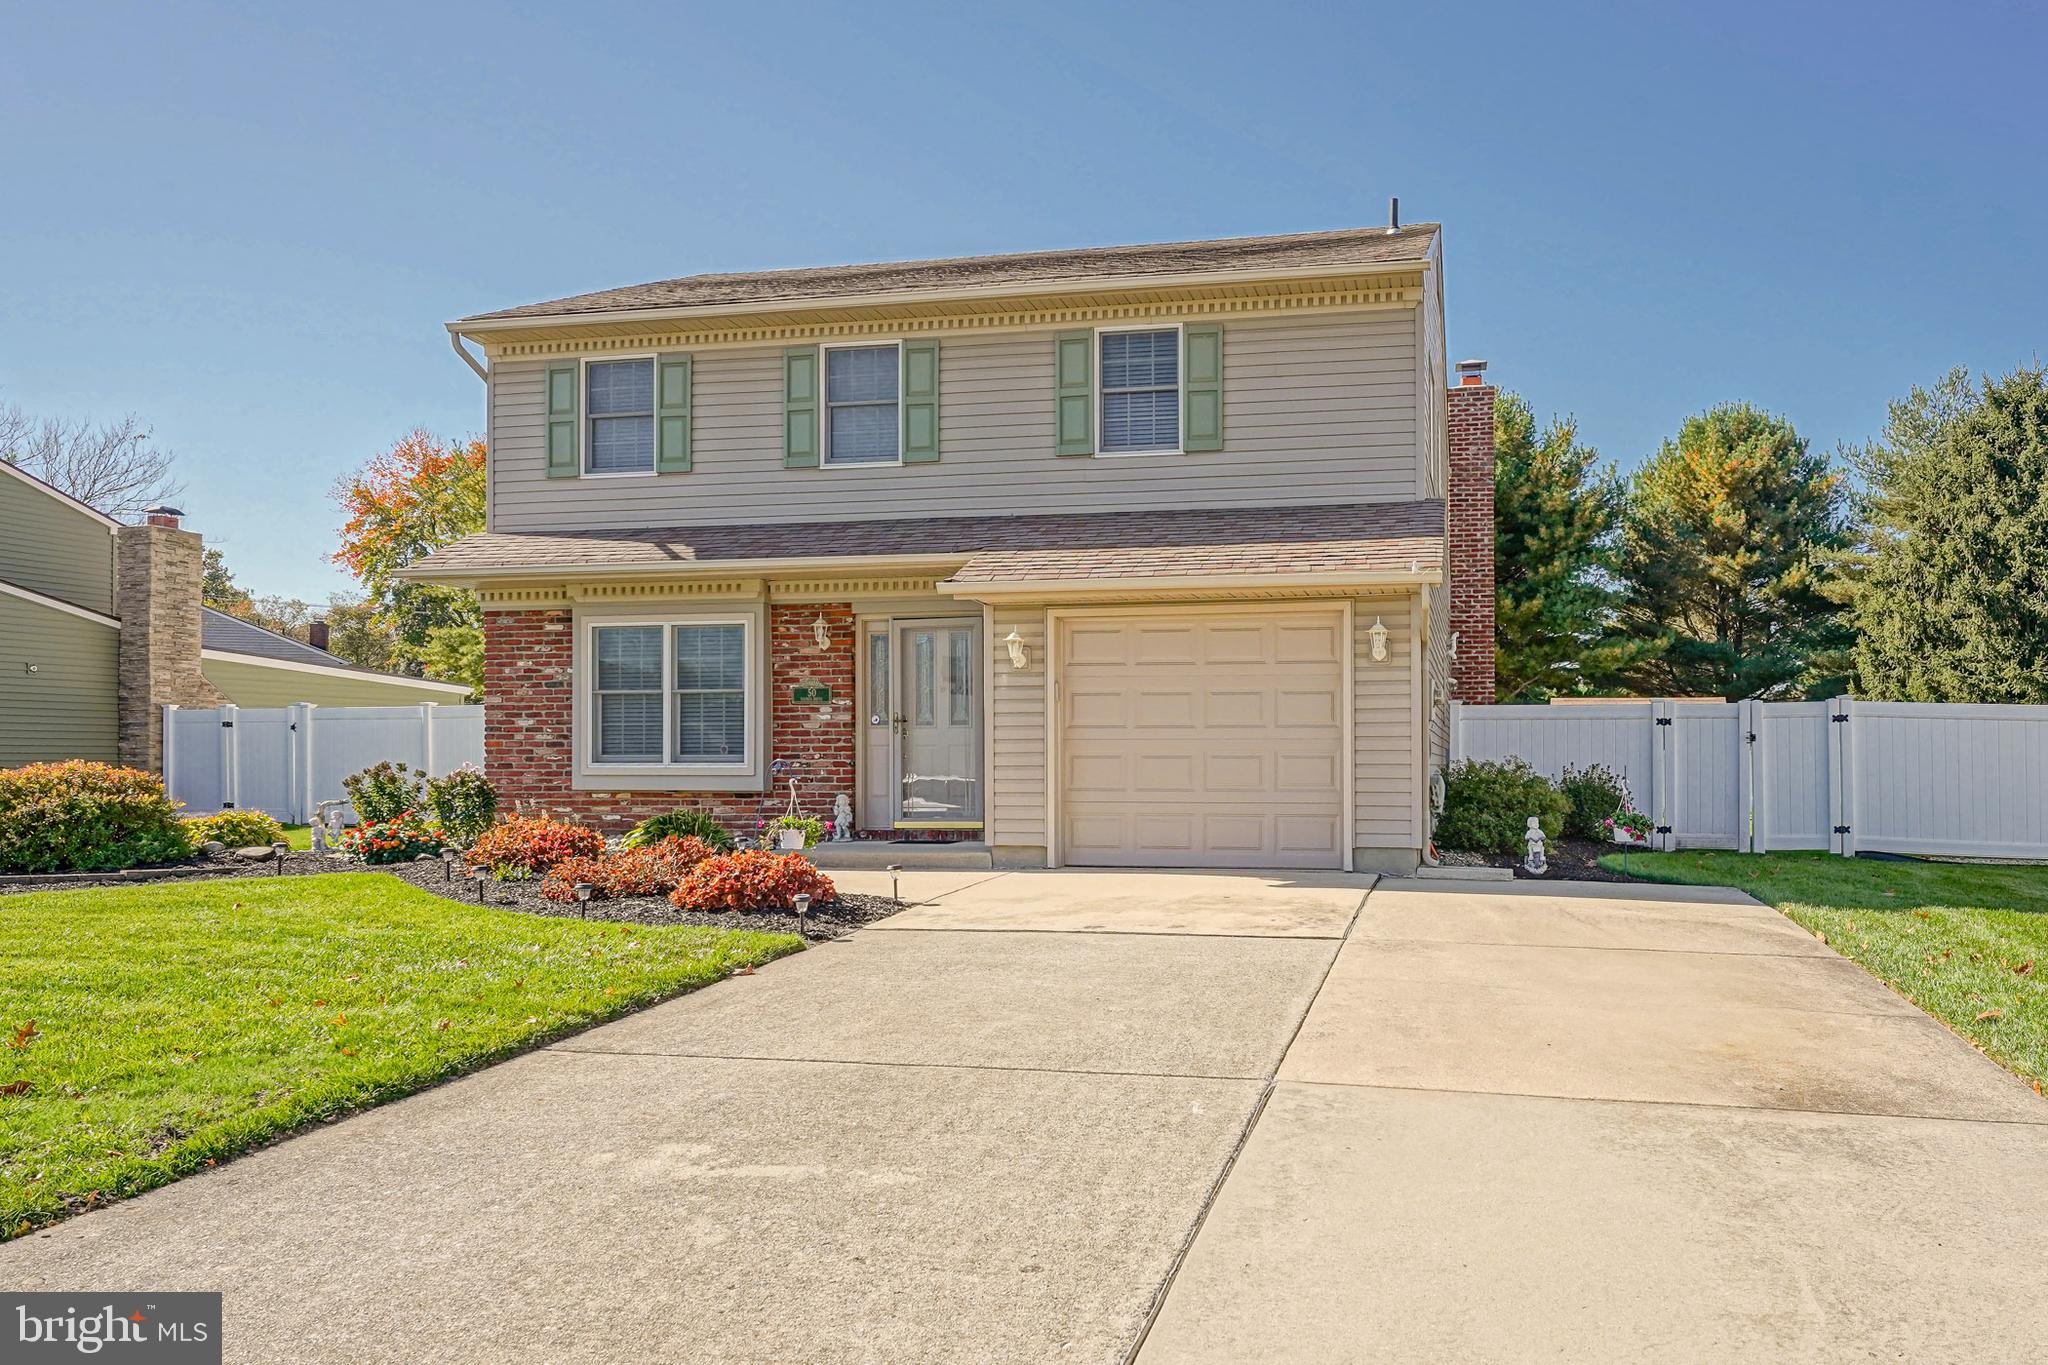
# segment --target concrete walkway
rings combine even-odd
[[[0,1286],[225,1290],[231,1361],[1008,1361],[1428,1361],[2035,1360],[2047,1358],[2048,1103],[1787,920],[1733,892],[1604,886],[1387,882],[1330,874],[906,872],[906,911],[859,934],[0,1248]],[[887,892],[887,873],[845,872],[848,889]]]
[[[1361,905],[1370,877],[1081,875],[1002,877],[906,874],[904,896],[931,902],[878,926],[398,1103],[362,1115],[0,1248],[0,1285],[16,1288],[223,1289],[230,1361],[613,1362],[627,1360],[937,1362],[1117,1362],[1131,1351]],[[849,889],[887,890],[887,874],[844,874]]]
[[[1954,1035],[1773,911],[1732,892],[1638,887],[1387,882],[1373,893],[1280,1070],[1277,1084],[1185,1260],[1139,1358],[1146,1365],[1201,1361],[2038,1361],[2047,1357],[2048,1104]]]

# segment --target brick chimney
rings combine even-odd
[[[1448,461],[1447,532],[1448,584],[1451,596],[1451,629],[1457,637],[1457,657],[1451,665],[1455,700],[1490,705],[1495,699],[1495,562],[1494,504],[1495,482],[1494,417],[1497,389],[1486,381],[1484,360],[1458,362],[1459,385],[1448,390]]]
[[[329,649],[330,633],[329,623],[324,620],[315,620],[308,625],[308,642],[313,648],[325,651]]]
[[[119,618],[118,754],[124,765],[160,773],[162,760],[161,707],[168,704],[209,708],[227,701],[201,674],[201,616],[202,540],[197,533],[180,529],[180,510],[157,505],[146,510],[143,525],[119,527],[116,536],[116,613]]]

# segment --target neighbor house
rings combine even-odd
[[[448,324],[457,351],[488,383],[488,526],[413,567],[415,579],[477,588],[486,619],[487,767],[503,798],[619,829],[652,812],[694,804],[741,828],[788,805],[825,818],[844,794],[861,835],[982,840],[999,864],[1412,868],[1427,837],[1429,772],[1444,760],[1449,701],[1492,698],[1492,401],[1476,362],[1456,385],[1446,375],[1441,233],[1421,226],[673,279],[482,314]]]
[[[161,707],[165,705],[277,707],[302,702],[333,706],[386,706],[465,701],[464,686],[366,671],[322,650],[201,606],[202,545],[198,534],[181,529],[175,509],[153,508],[141,526],[124,525],[9,464],[0,461],[0,767],[78,757],[161,770]]]

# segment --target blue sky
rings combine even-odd
[[[448,349],[441,323],[471,312],[683,273],[1372,225],[1398,193],[1406,220],[1444,222],[1453,358],[1477,354],[1542,411],[1572,411],[1605,455],[1633,465],[1689,412],[1736,397],[1785,412],[1821,447],[1874,435],[1888,399],[1956,364],[2004,371],[2048,346],[2048,137],[2037,64],[2048,43],[2043,9],[2021,5],[1811,5],[1699,6],[1210,4],[385,6],[15,5],[0,22],[0,397],[43,415],[143,415],[182,459],[188,512],[251,590],[319,598],[350,583],[324,562],[338,518],[326,490],[416,423],[453,436],[482,430],[482,386]]]

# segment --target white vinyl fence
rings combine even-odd
[[[380,761],[401,762],[439,777],[466,763],[483,764],[483,706],[425,705],[387,707],[323,707],[301,704],[280,708],[164,708],[164,774],[168,793],[193,815],[231,809],[259,809],[286,823],[308,823],[321,801],[345,799],[341,780]]]
[[[2048,706],[1887,703],[1839,698],[1826,702],[1762,703],[1625,702],[1554,706],[1453,706],[1452,760],[1519,757],[1555,779],[1565,766],[1605,765],[1625,777],[1639,809],[1653,820],[1657,848],[1822,849],[1851,857],[1859,851],[2048,859]]]

